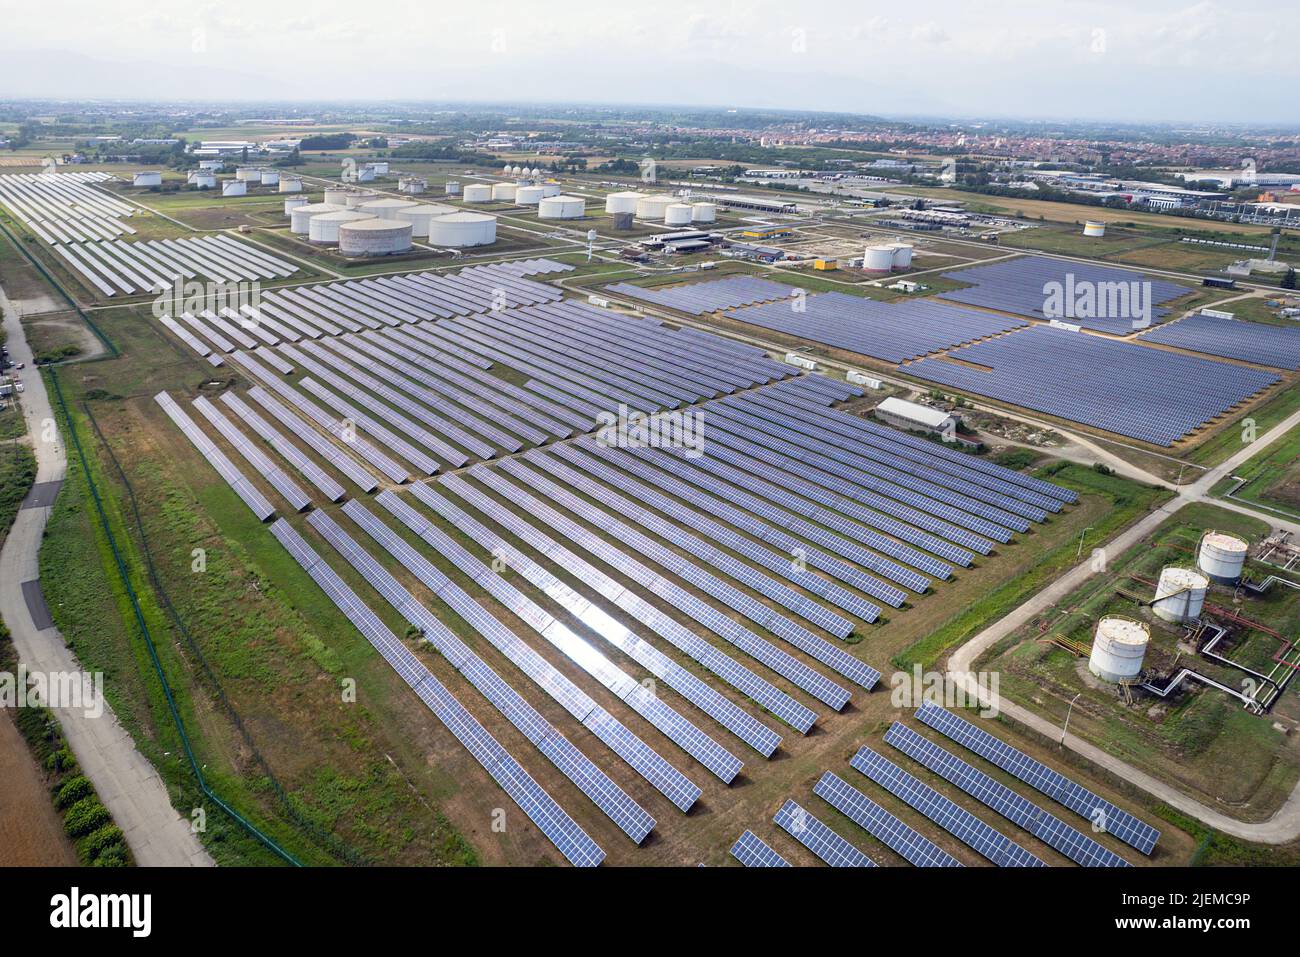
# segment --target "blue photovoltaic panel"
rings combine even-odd
[[[1188,294],[1191,288],[1171,282],[1152,278],[1131,270],[1038,256],[1027,256],[946,273],[943,278],[974,284],[970,287],[939,293],[939,299],[994,309],[1039,319],[1059,319],[1100,331],[1123,335],[1134,332],[1134,318],[1143,302],[1151,308],[1150,322],[1158,322],[1169,314],[1161,304]],[[1061,294],[1061,303],[1052,303],[1048,294],[1058,287]],[[1083,297],[1086,290],[1094,290],[1093,305]],[[1047,309],[1059,307],[1064,314],[1048,314]],[[1131,298],[1135,288],[1140,300]],[[1127,298],[1117,298],[1121,289]]]
[[[912,864],[921,867],[960,867],[964,865],[832,772],[827,771],[814,787],[814,793]]]
[[[747,829],[733,845],[730,854],[747,867],[787,867],[792,866],[768,845]]]
[[[1045,867],[1044,862],[932,788],[873,750],[863,746],[851,760],[851,766],[927,817],[998,866],[1023,867]]]
[[[384,659],[405,680],[433,712],[559,850],[575,866],[598,866],[606,855],[592,839],[514,759],[359,598],[290,525],[280,518],[269,530]]]
[[[952,351],[950,358],[966,364],[930,357],[899,368],[910,375],[1085,425],[1167,447],[1279,381],[1275,374],[1238,365],[1045,326],[1037,326]]]
[[[1151,854],[1159,837],[1159,831],[998,738],[942,707],[926,702],[915,713],[919,720],[1076,813],[1104,832],[1109,833],[1145,854]]]
[[[885,736],[885,741],[1011,821],[1083,867],[1128,867],[1129,863],[1096,841],[1043,810],[996,780],[902,724],[895,721]]]
[[[1142,336],[1139,341],[1178,347],[1192,351],[1292,371],[1300,370],[1300,326],[1278,326],[1206,315],[1199,313],[1161,326]]]
[[[606,287],[609,292],[642,300],[688,313],[699,314],[735,308],[752,303],[787,298],[795,292],[794,287],[750,276],[735,276],[722,279],[680,284],[675,286],[647,288],[625,283],[612,284]]]
[[[833,867],[876,867],[873,861],[849,842],[792,800],[787,800],[774,817],[774,822],[815,854],[827,864]]]

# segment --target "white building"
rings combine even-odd
[[[889,397],[881,402],[874,410],[875,416],[886,423],[905,430],[954,435],[958,421],[957,417],[948,412],[895,397]]]

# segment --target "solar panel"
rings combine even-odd
[[[333,465],[365,492],[371,492],[378,487],[378,482],[372,474],[345,454],[333,446],[318,433],[267,393],[261,387],[255,386],[248,391],[248,396],[257,402],[310,448]]]
[[[791,865],[775,851],[750,831],[746,830],[732,847],[730,853],[746,867],[790,867]]]
[[[1011,821],[1082,866],[1126,867],[1131,865],[1116,854],[1027,800],[991,777],[902,724],[895,721],[885,736],[885,741]]]
[[[970,750],[1086,819],[1099,831],[1108,833],[1145,854],[1151,854],[1159,837],[1159,831],[1040,762],[955,714],[926,701],[915,713],[919,720]]]
[[[959,867],[964,865],[835,774],[827,770],[814,787],[814,793],[915,866],[934,867]]]
[[[722,279],[679,284],[668,287],[644,287],[626,283],[611,284],[605,288],[613,294],[627,296],[693,314],[700,314],[728,309],[756,302],[788,298],[794,294],[795,288],[787,285],[749,276],[735,276]]]
[[[1196,352],[1292,371],[1300,370],[1300,327],[1285,327],[1225,318],[1198,313],[1160,326],[1140,337],[1140,342],[1173,346]]]
[[[280,518],[271,527],[271,532],[389,664],[425,702],[430,709],[558,849],[575,866],[598,866],[606,855],[586,833],[397,638],[289,524]]]
[[[205,397],[199,395],[192,404],[239,452],[294,509],[301,511],[311,507],[311,500],[295,482],[277,466],[241,432]]]
[[[774,817],[774,822],[832,867],[876,867],[875,863],[849,842],[792,800],[787,800]]]
[[[851,760],[851,766],[868,777],[998,866],[1027,867],[1045,867],[1045,863],[972,814],[870,748],[862,747]]]
[[[225,404],[279,454],[332,501],[338,502],[345,495],[344,488],[314,462],[308,458],[256,413],[233,392],[227,391],[221,394],[221,401]]]

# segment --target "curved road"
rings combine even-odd
[[[967,694],[1050,739],[1059,740],[1080,755],[1171,806],[1224,833],[1241,839],[1264,844],[1284,844],[1300,838],[1300,782],[1281,807],[1266,821],[1256,823],[1242,822],[1194,799],[1174,787],[1072,735],[1061,736],[1061,728],[1025,708],[984,692],[975,678],[973,665],[990,647],[1081,586],[1094,573],[1090,561],[1083,561],[1003,618],[982,631],[952,654],[948,662],[948,678]],[[1225,503],[1208,495],[1211,488],[1247,460],[1262,451],[1288,431],[1300,425],[1299,410],[1258,439],[1221,464],[1207,471],[1195,482],[1177,489],[1177,496],[1112,539],[1106,547],[1120,553],[1139,542],[1165,520],[1191,502],[1209,501],[1222,507]],[[1229,507],[1300,535],[1300,525],[1238,506]]]
[[[89,718],[83,709],[56,709],[68,744],[125,837],[138,864],[145,866],[210,865],[214,863],[170,800],[167,788],[157,771],[141,753],[106,702],[101,715]],[[34,619],[22,586],[39,578],[39,551],[51,507],[30,505],[20,509],[0,555],[0,614],[10,630],[21,661],[32,671],[81,673],[82,667],[55,626],[42,627]],[[52,441],[42,441],[42,434],[56,423],[41,377],[34,372],[24,377],[25,391],[20,397],[37,460],[36,484],[62,481],[66,472],[66,453],[56,430]],[[11,359],[32,366],[32,356],[16,311],[0,289],[0,301]]]

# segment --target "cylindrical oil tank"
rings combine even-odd
[[[413,235],[418,238],[427,238],[429,233],[429,223],[435,218],[453,213],[455,208],[433,204],[412,204],[411,208],[397,211],[396,220],[410,223],[413,228]]]
[[[489,202],[492,198],[492,187],[486,184],[471,184],[464,187],[463,194],[464,201],[474,203]]]
[[[496,216],[467,212],[459,212],[433,218],[429,225],[429,240],[432,245],[456,248],[491,244],[496,240]]]
[[[716,222],[717,214],[717,208],[715,204],[706,202],[698,202],[691,205],[692,214],[691,216],[692,222],[701,223],[711,223]]]
[[[145,187],[160,186],[162,181],[162,175],[160,171],[142,171],[137,173],[133,177],[133,186],[140,187]]]
[[[543,190],[543,198],[548,198],[558,196],[562,194],[562,189],[561,184],[553,182],[547,182],[540,185]]]
[[[1162,569],[1151,608],[1157,616],[1167,621],[1179,623],[1199,618],[1203,607],[1209,581],[1205,575],[1192,569],[1169,566]]]
[[[354,190],[347,193],[344,198],[344,206],[348,209],[355,209],[367,203],[377,200],[381,198],[380,194],[373,191],[365,190]]]
[[[242,196],[247,194],[247,183],[235,180],[228,180],[223,184],[222,191],[222,196]]]
[[[633,229],[634,225],[634,212],[617,212],[613,214],[613,225],[616,230],[625,231]]]
[[[418,204],[411,201],[387,198],[379,198],[359,205],[355,207],[358,211],[367,213],[376,218],[384,219],[397,220],[401,211],[415,208]]]
[[[340,205],[328,203],[309,203],[295,207],[290,214],[290,229],[293,234],[302,235],[309,235],[309,222],[313,216],[322,214],[342,211],[345,208]]]
[[[544,191],[543,187],[534,185],[519,186],[515,195],[515,201],[517,205],[538,205],[544,196]]]
[[[1200,541],[1197,564],[1198,568],[1216,582],[1227,584],[1236,583],[1240,579],[1249,547],[1246,541],[1234,535],[1211,530],[1205,533]]]
[[[610,214],[625,213],[635,213],[638,201],[643,198],[643,194],[629,191],[607,194],[605,204],[605,211]]]
[[[874,272],[889,272],[893,266],[894,252],[892,245],[869,246],[864,250],[863,265],[864,270]]]
[[[260,176],[260,181],[262,185],[273,186],[278,186],[280,182],[280,174],[278,170],[268,169],[262,169]]]
[[[1083,229],[1083,235],[1087,237],[1101,237],[1105,235],[1106,225],[1103,221],[1085,221]]]
[[[300,178],[289,176],[283,176],[279,179],[278,186],[279,193],[296,193],[302,191],[302,182]]]
[[[512,183],[498,183],[491,186],[491,199],[495,201],[507,201],[514,202],[518,186]]]
[[[366,220],[374,218],[367,214],[353,210],[340,210],[342,211],[322,213],[311,217],[308,224],[308,240],[314,244],[329,245],[337,243],[339,239],[339,227],[345,223]]]
[[[902,243],[895,243],[891,246],[893,251],[892,266],[895,269],[903,269],[910,268],[912,261],[914,249],[910,244]]]
[[[457,196],[461,194],[461,186],[459,182],[449,181],[445,185],[445,195],[450,196]]]
[[[285,215],[291,217],[293,210],[302,206],[311,204],[309,196],[298,194],[300,195],[289,196],[285,198],[283,202]]]
[[[216,187],[217,181],[215,174],[210,171],[204,170],[197,170],[190,173],[187,178],[189,184],[201,189],[211,189]]]
[[[561,195],[552,197],[543,198],[539,204],[539,218],[550,219],[576,219],[585,215],[585,201],[579,197]]]
[[[338,227],[339,252],[348,256],[375,256],[396,254],[409,250],[412,245],[412,225],[408,222],[376,218],[341,223]]]
[[[663,220],[667,206],[674,205],[675,201],[673,197],[665,195],[649,195],[638,199],[635,207],[637,219],[646,220]]]
[[[1098,677],[1109,682],[1125,683],[1134,681],[1140,675],[1144,658],[1150,639],[1149,628],[1143,623],[1117,616],[1107,616],[1098,621],[1089,660],[1089,670]]]
[[[262,170],[254,167],[241,167],[236,169],[236,181],[257,184],[262,182]]]
[[[341,208],[346,208],[346,198],[354,192],[352,189],[345,187],[327,187],[324,191],[324,197],[323,201],[328,204],[339,206]]]
[[[664,208],[664,223],[669,226],[682,226],[689,225],[692,220],[692,209],[690,205],[683,203],[673,203]]]

